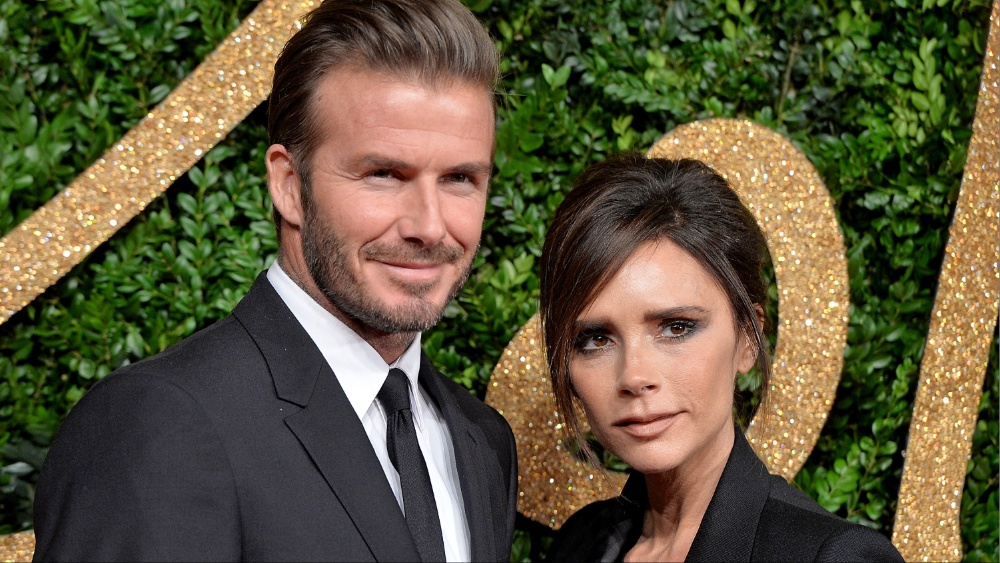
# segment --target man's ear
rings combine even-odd
[[[304,219],[302,207],[302,188],[301,176],[296,168],[291,155],[283,145],[275,144],[269,147],[266,153],[265,162],[268,173],[268,187],[273,204],[281,215],[283,220],[297,227],[302,226]]]
[[[741,336],[740,348],[738,352],[738,372],[746,374],[756,363],[758,352],[757,345],[752,334],[744,333]],[[759,304],[755,304],[754,306],[761,331],[763,334],[764,322],[764,313],[763,309]]]

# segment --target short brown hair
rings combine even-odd
[[[569,372],[576,320],[639,246],[650,241],[669,239],[695,258],[716,281],[730,303],[735,325],[757,347],[757,365],[765,394],[771,375],[770,356],[756,307],[765,308],[768,289],[760,274],[767,250],[765,236],[751,213],[722,177],[700,161],[648,158],[634,152],[600,162],[583,172],[556,211],[545,240],[540,265],[540,309],[551,381],[558,406],[585,455],[592,461],[597,461],[584,436],[574,403],[575,394]]]
[[[474,15],[457,0],[326,0],[307,16],[301,30],[294,34],[284,47],[276,63],[268,111],[269,144],[284,144],[303,180],[303,191],[308,191],[309,161],[320,139],[312,101],[321,79],[330,71],[341,67],[371,70],[432,86],[446,86],[454,82],[480,86],[492,97],[499,81],[499,56],[495,43]],[[275,222],[280,231],[280,216],[275,209]]]

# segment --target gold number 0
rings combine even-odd
[[[654,156],[699,158],[727,177],[756,216],[768,236],[779,289],[779,331],[769,412],[757,413],[748,436],[771,470],[791,480],[814,447],[831,406],[839,380],[846,337],[848,293],[843,243],[828,193],[810,162],[788,140],[770,130],[746,121],[715,119],[681,126],[657,142],[650,152]],[[997,50],[1000,3],[994,2],[981,85],[966,166],[939,281],[919,380],[892,541],[907,561],[960,560],[959,507],[992,336],[998,317],[998,213],[1000,209],[1000,166],[996,133],[1000,127],[1000,94]],[[486,399],[514,426],[520,463],[519,510],[528,517],[558,528],[573,511],[592,501],[616,495],[624,481],[619,475],[607,482],[565,450],[562,423],[549,388],[541,333],[535,316],[514,336],[493,372]]]

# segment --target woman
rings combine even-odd
[[[581,176],[556,213],[545,242],[541,263],[541,311],[552,383],[558,404],[589,459],[596,461],[583,436],[573,401],[581,402],[596,438],[634,470],[619,498],[593,503],[572,516],[559,532],[548,559],[560,561],[835,561],[903,561],[884,535],[831,514],[780,478],[769,474],[733,421],[735,379],[756,365],[767,390],[771,366],[762,328],[767,289],[759,274],[767,244],[755,220],[723,178],[697,160],[668,161],[627,154],[593,166]]]

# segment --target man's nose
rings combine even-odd
[[[443,203],[436,182],[428,179],[419,179],[414,181],[404,198],[398,203],[401,207],[401,214],[398,224],[398,231],[401,237],[410,242],[418,244],[423,247],[431,247],[440,243],[447,234],[447,230],[444,215]]]

